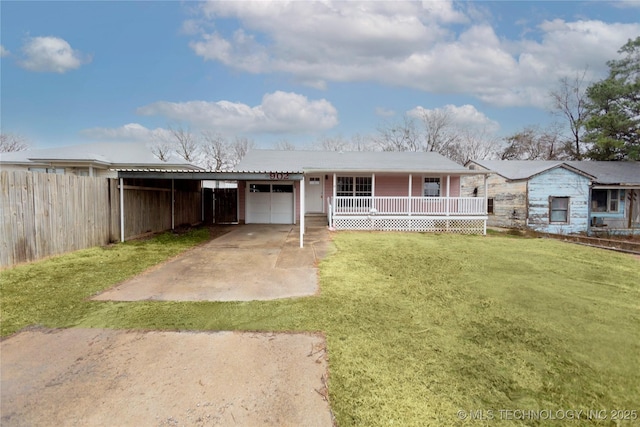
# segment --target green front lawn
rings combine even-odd
[[[202,235],[166,236],[146,242],[83,251],[1,272],[3,336],[29,325],[193,330],[303,330],[324,331],[328,341],[331,405],[340,426],[479,425],[611,425],[611,410],[640,411],[640,262],[631,256],[549,240],[492,235],[488,237],[393,233],[340,233],[335,234],[336,253],[321,263],[321,296],[277,301],[225,303],[195,302],[88,302],[85,298],[172,254],[202,240]],[[551,410],[557,418],[565,413],[555,411],[606,411],[607,420],[532,420],[513,410]],[[459,410],[494,420],[460,420]],[[167,245],[172,250],[158,252]]]

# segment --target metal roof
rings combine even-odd
[[[3,153],[0,157],[0,163],[22,164],[55,163],[88,163],[101,164],[107,166],[119,165],[123,166],[128,165],[135,167],[150,167],[163,168],[167,167],[197,169],[198,167],[174,156],[164,162],[155,157],[149,148],[143,143],[91,143],[77,145],[28,150],[8,153]]]
[[[519,180],[526,179],[545,171],[560,166],[564,162],[558,161],[521,160],[472,160],[471,162],[475,163],[510,180]]]
[[[236,169],[246,171],[282,171],[286,170],[301,172],[356,172],[449,173],[465,174],[478,173],[477,171],[471,171],[435,152],[401,152],[349,151],[341,152],[335,151],[283,150],[251,150],[238,165]]]

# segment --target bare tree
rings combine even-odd
[[[370,137],[366,137],[357,133],[353,135],[352,134],[349,145],[350,147],[350,151],[374,151],[375,149],[374,138]]]
[[[587,103],[588,99],[586,95],[585,78],[587,70],[581,72],[577,72],[573,78],[565,77],[561,78],[556,89],[552,90],[549,94],[552,101],[552,113],[562,117],[567,120],[571,134],[571,156],[577,160],[581,160],[583,156],[581,150],[582,136],[587,115]]]
[[[171,141],[167,136],[164,131],[157,130],[152,133],[152,139],[148,146],[153,155],[162,161],[167,162],[173,150],[173,145]]]
[[[341,136],[337,136],[333,137],[323,136],[317,141],[312,145],[320,150],[327,151],[351,151],[350,143]]]
[[[421,151],[421,142],[422,136],[416,125],[415,120],[411,117],[405,115],[402,121],[385,125],[378,128],[378,134],[375,139],[376,144],[384,151]]]
[[[174,140],[177,154],[186,161],[190,162],[194,162],[197,160],[199,145],[197,138],[189,129],[185,129],[181,126],[175,127],[169,126],[168,129]]]
[[[26,150],[30,148],[30,144],[26,138],[20,135],[9,133],[0,133],[0,152],[11,152],[22,151]]]
[[[462,165],[466,164],[469,160],[483,160],[497,158],[499,153],[500,144],[498,139],[485,129],[480,130],[474,129],[460,130],[458,139],[454,144],[449,144],[447,157]]]
[[[274,148],[278,150],[291,151],[296,150],[296,146],[287,140],[283,139],[281,140],[280,140],[274,144]]]
[[[458,133],[453,127],[453,118],[449,110],[439,109],[434,110],[421,110],[420,118],[424,127],[424,151],[435,151],[444,155],[448,152],[451,145],[455,144],[458,138]]]
[[[248,151],[254,149],[256,145],[254,141],[249,139],[245,137],[236,137],[231,145],[232,152],[231,155],[231,163],[234,168],[243,158],[244,158]]]
[[[216,171],[228,170],[232,166],[231,157],[231,147],[227,140],[220,134],[210,131],[202,131],[202,144],[203,160],[204,166],[208,169],[212,169]]]
[[[527,126],[523,130],[505,138],[507,145],[500,155],[501,160],[562,160],[568,158],[566,144],[563,142],[559,124],[554,124],[543,130],[537,126]]]

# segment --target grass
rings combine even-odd
[[[494,410],[491,425],[616,425],[610,421],[584,420],[572,423],[565,420],[500,419],[500,410],[640,410],[640,309],[639,262],[631,256],[549,240],[496,235],[486,237],[395,233],[339,233],[335,237],[337,252],[321,263],[321,296],[265,302],[88,302],[86,297],[202,240],[204,236],[167,236],[145,242],[117,245],[110,249],[92,249],[2,272],[2,335],[7,335],[27,325],[100,327],[185,330],[324,330],[329,350],[331,406],[340,426],[483,425],[483,421],[458,419],[458,411]]]

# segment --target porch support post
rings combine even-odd
[[[333,176],[333,189],[332,187],[333,193],[333,201],[335,205],[335,199],[337,195],[337,184],[336,173],[334,173]]]
[[[89,165],[89,177],[93,177],[94,175],[93,166],[91,165]]]
[[[409,174],[408,189],[408,213],[410,217],[412,213],[412,174]]]
[[[171,184],[172,184],[171,191],[171,229],[174,230],[175,228],[175,181],[176,180],[172,179]]]
[[[447,175],[446,180],[447,189],[446,190],[446,215],[449,216],[450,214],[450,175]]]
[[[374,208],[375,208],[375,173],[372,173],[372,181],[371,196],[372,200],[371,201],[371,207]]]
[[[484,176],[484,206],[485,215],[489,216],[488,215],[488,185],[487,176],[485,173]],[[487,223],[487,219],[485,219],[484,222],[484,226],[483,235],[486,235]]]
[[[487,215],[488,215],[488,186],[487,175],[485,174],[483,175],[484,179],[484,214]]]
[[[123,178],[120,178],[119,182],[120,184],[119,192],[120,198],[120,241],[123,242],[125,241],[124,222],[124,189]]]
[[[202,184],[202,181],[200,181],[201,189],[201,221],[204,222],[205,218],[205,207],[204,192],[204,188]]]
[[[305,216],[305,208],[304,204],[305,196],[305,179],[304,175],[301,181],[300,179],[300,199],[299,203],[300,219],[300,248],[304,248],[304,240]]]

